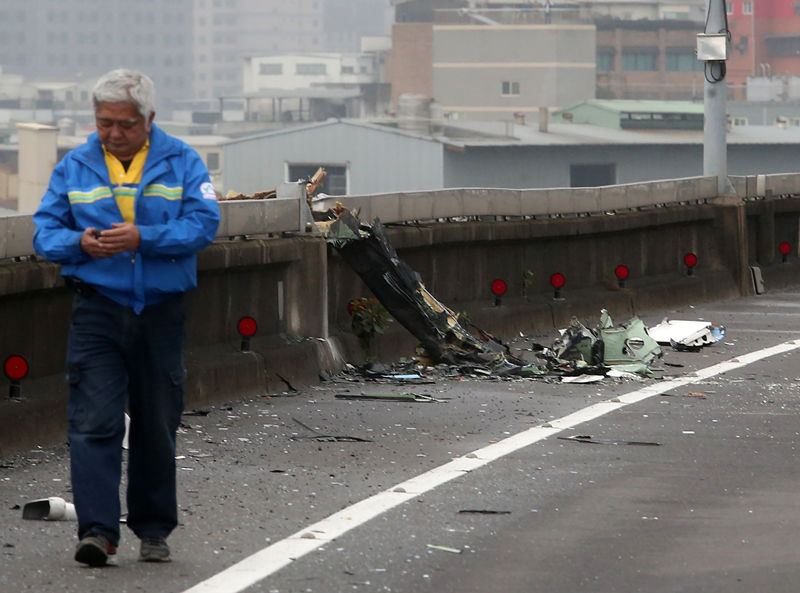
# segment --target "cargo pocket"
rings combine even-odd
[[[80,401],[80,393],[79,388],[81,376],[80,368],[76,366],[68,368],[67,377],[68,389],[69,389],[67,410],[69,425],[75,429],[80,429],[82,425],[86,422],[85,406]]]
[[[169,373],[170,385],[169,389],[172,409],[178,414],[171,419],[173,424],[177,427],[183,412],[185,384],[187,373],[185,368],[181,368],[174,370]]]

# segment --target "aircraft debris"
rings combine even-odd
[[[455,554],[460,554],[463,552],[459,549],[440,545],[431,544],[427,544],[428,548],[447,552]]]
[[[60,520],[73,521],[77,520],[77,516],[74,504],[67,502],[62,498],[58,497],[50,497],[39,499],[25,503],[22,509],[22,518],[25,520],[44,520],[51,521]]]
[[[435,298],[425,287],[418,273],[400,259],[388,240],[379,219],[368,225],[360,221],[346,208],[339,205],[328,213],[328,220],[321,220],[316,223],[319,230],[361,278],[377,299],[395,319],[420,341],[420,357],[436,363],[475,363],[495,369],[524,364],[513,356],[505,345],[489,334],[473,326],[476,335],[467,330],[457,315]]]
[[[602,375],[585,374],[583,375],[565,376],[561,377],[561,383],[572,383],[585,384],[599,382],[606,378]]]
[[[584,443],[598,444],[619,445],[655,446],[660,446],[661,444],[656,442],[634,441],[608,439],[596,438],[590,435],[574,435],[572,436],[559,436],[557,439],[573,441]]]
[[[724,338],[726,331],[724,326],[701,321],[670,320],[665,317],[661,323],[648,329],[650,336],[661,344],[669,344],[676,350],[683,350],[687,351],[698,350],[704,346],[715,343]]]
[[[649,366],[663,355],[661,348],[649,335],[644,323],[636,316],[626,323],[616,326],[607,310],[602,309],[598,328],[590,329],[573,317],[569,326],[560,331],[560,335],[549,348],[538,346],[533,350],[544,363],[544,368],[530,365],[523,368],[522,373],[562,375],[562,380],[569,376],[607,376],[612,369],[614,376],[623,377],[629,374],[660,379],[661,375]],[[568,379],[563,382],[591,382],[596,379]]]
[[[312,440],[320,442],[374,442],[370,439],[353,436],[343,435],[323,434],[311,427],[305,424],[296,418],[292,418],[292,420],[313,434],[309,436],[295,436],[291,437],[291,440]]]
[[[432,396],[423,394],[407,393],[396,394],[388,393],[364,393],[360,394],[337,394],[335,399],[358,400],[372,400],[385,401],[408,402],[421,402],[425,403],[438,402],[442,402],[446,400],[436,398]]]
[[[574,318],[550,349],[534,343],[531,351],[541,360],[542,364],[531,364],[512,354],[508,346],[440,303],[425,287],[419,274],[399,258],[389,241],[378,218],[370,225],[361,221],[347,208],[339,203],[327,212],[313,212],[318,230],[359,276],[382,306],[421,343],[417,353],[419,362],[430,365],[458,365],[462,374],[498,377],[574,376],[578,375],[604,377],[613,366],[618,372],[653,378],[662,377],[649,366],[663,354],[660,346],[649,334],[643,322],[637,317],[616,327],[607,310],[602,310],[598,328],[590,329]],[[572,379],[576,382],[591,382],[599,379]],[[387,374],[380,365],[375,371]]]

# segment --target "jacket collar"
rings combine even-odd
[[[147,170],[165,158],[179,152],[181,142],[165,133],[154,122],[151,127],[150,138],[150,148],[145,166]],[[107,176],[107,172],[102,145],[96,131],[88,136],[86,144],[76,149],[74,156],[92,168],[101,176]]]

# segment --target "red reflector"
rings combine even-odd
[[[627,279],[629,276],[629,268],[625,265],[618,265],[615,270],[615,273],[618,279],[623,280]]]
[[[694,267],[697,263],[697,256],[693,253],[687,253],[684,257],[684,262],[686,266],[690,267]]]
[[[551,276],[550,281],[552,286],[557,289],[562,288],[565,284],[565,276],[560,273],[555,273]]]
[[[23,378],[27,375],[29,369],[27,361],[22,356],[16,355],[11,355],[5,360],[4,367],[4,372],[7,378],[11,380],[19,380]]]
[[[506,282],[500,279],[495,279],[491,284],[491,290],[494,295],[498,296],[502,296],[507,290],[507,286]]]
[[[251,337],[256,334],[257,328],[257,324],[255,320],[251,317],[242,317],[239,321],[237,327],[240,334],[245,337]]]
[[[779,250],[781,254],[786,255],[790,253],[791,249],[791,245],[787,242],[781,242],[779,246]]]

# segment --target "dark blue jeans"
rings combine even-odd
[[[72,486],[78,519],[78,537],[102,533],[114,546],[119,543],[120,495],[124,414],[127,407],[131,420],[129,438],[127,504],[128,510],[127,524],[138,537],[167,537],[177,524],[175,437],[183,409],[184,381],[183,355],[185,311],[182,294],[145,308],[140,315],[98,293],[76,296],[73,305],[67,357],[69,384],[68,412]]]

